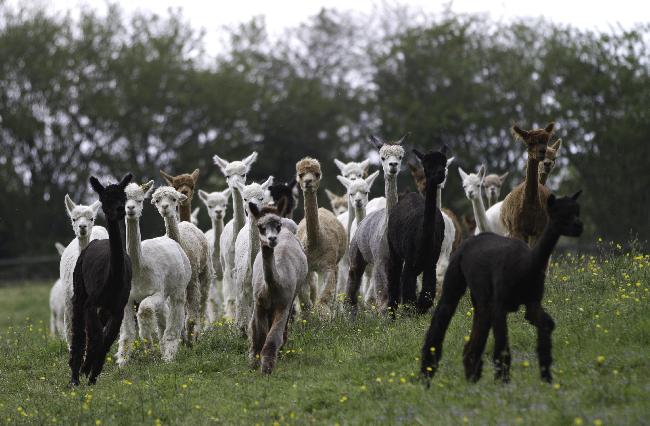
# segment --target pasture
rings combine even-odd
[[[315,318],[298,319],[290,325],[288,342],[271,377],[249,370],[246,357],[247,343],[228,323],[220,322],[191,349],[182,346],[175,361],[166,365],[160,359],[160,351],[146,351],[137,340],[132,361],[121,371],[114,362],[115,344],[98,385],[69,388],[68,354],[64,343],[48,335],[48,294],[51,283],[37,281],[0,286],[0,424],[379,424],[573,424],[577,425],[644,424],[650,419],[650,302],[650,256],[636,252],[624,253],[619,246],[599,244],[603,254],[597,256],[567,255],[553,257],[543,303],[558,325],[553,336],[554,382],[551,386],[540,381],[535,352],[535,332],[520,312],[509,317],[510,338],[513,360],[510,385],[494,383],[490,359],[492,339],[488,341],[483,377],[477,385],[465,382],[461,361],[462,346],[469,332],[472,314],[467,294],[463,299],[449,329],[440,370],[427,391],[418,380],[419,353],[431,313],[418,317],[401,315],[395,322],[366,311],[354,322],[342,315],[326,322]]]

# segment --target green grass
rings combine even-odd
[[[492,342],[488,342],[483,378],[477,385],[465,382],[461,362],[462,345],[470,327],[471,313],[466,295],[451,323],[441,367],[428,391],[415,378],[420,347],[431,316],[399,319],[394,322],[366,313],[353,324],[342,318],[324,322],[314,319],[291,324],[288,343],[271,378],[247,369],[246,342],[226,325],[219,325],[192,349],[182,347],[174,364],[162,364],[159,355],[137,348],[131,363],[122,371],[110,360],[95,387],[81,386],[73,390],[67,386],[69,374],[65,344],[47,335],[49,283],[36,283],[0,288],[0,424],[96,424],[196,424],[215,423],[242,424],[304,424],[308,423],[373,424],[383,423],[426,424],[643,424],[650,420],[650,348],[649,281],[650,257],[620,254],[596,259],[569,257],[555,259],[548,279],[545,306],[558,324],[554,336],[554,386],[539,381],[535,348],[535,332],[519,312],[510,316],[509,325],[513,362],[510,385],[495,384],[489,356]]]

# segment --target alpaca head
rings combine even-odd
[[[408,164],[412,177],[416,185],[417,192],[424,193],[426,188],[426,178],[424,173],[424,169],[418,164],[409,160]]]
[[[161,174],[168,184],[173,187],[187,198],[180,204],[186,205],[191,203],[194,191],[199,175],[199,169],[195,169],[191,174],[183,174],[176,176],[171,176],[160,170]]]
[[[232,189],[237,182],[238,182],[244,185],[246,181],[246,177],[252,165],[256,160],[258,155],[257,152],[253,152],[252,154],[240,161],[235,161],[229,162],[221,158],[217,155],[213,156],[214,163],[218,166],[224,175],[229,186]]]
[[[209,193],[199,189],[198,193],[199,197],[206,207],[208,211],[209,217],[213,220],[220,220],[224,219],[227,209],[229,198],[232,192],[230,188],[228,188],[223,191],[217,191]]]
[[[379,150],[380,158],[385,177],[393,178],[397,176],[401,167],[401,163],[405,153],[404,149],[401,145],[408,137],[411,133],[407,133],[398,140],[392,143],[388,143],[376,136],[372,135],[370,137],[370,143]]]
[[[152,190],[154,181],[152,180],[139,186],[137,183],[131,183],[126,186],[125,191],[127,200],[125,206],[125,211],[127,220],[139,220],[142,214],[144,201],[150,194]]]
[[[348,204],[346,195],[340,196],[329,190],[325,188],[325,191],[329,199],[332,210],[335,215],[339,215],[346,212],[348,208]]]
[[[299,197],[297,181],[294,179],[287,183],[275,183],[268,188],[272,199],[271,204],[276,205],[283,198],[287,199],[286,211],[280,212],[283,216],[288,215],[295,210],[298,202],[298,197]]]
[[[256,222],[259,232],[260,242],[263,247],[268,247],[273,248],[277,245],[280,231],[281,232],[282,226],[282,212],[287,209],[287,202],[286,198],[281,198],[276,207],[268,206],[260,208],[256,203],[248,203],[248,209],[256,220]]]
[[[500,176],[496,174],[492,174],[486,175],[483,181],[483,189],[485,190],[486,196],[490,203],[492,204],[496,203],[500,196],[501,187],[509,173],[508,171]]]
[[[458,167],[459,174],[462,180],[463,187],[466,197],[470,200],[478,200],[481,196],[481,188],[484,181],[486,170],[485,166],[481,165],[477,173],[466,173],[462,168]]]
[[[519,138],[526,144],[528,153],[528,158],[538,162],[544,160],[548,142],[554,130],[555,124],[556,123],[552,122],[542,129],[524,130],[515,125],[512,128],[512,132],[516,139]]]
[[[102,208],[107,221],[116,221],[123,220],[125,216],[125,212],[126,196],[125,189],[132,178],[132,174],[128,172],[119,183],[103,186],[96,177],[92,176],[90,178],[90,184],[94,191],[98,193]]]
[[[416,149],[413,149],[413,153],[418,157],[422,164],[426,180],[428,185],[441,185],[446,180],[447,170],[447,147],[445,146],[439,151],[431,151],[425,154],[422,153]]]
[[[575,237],[581,236],[583,229],[583,224],[579,217],[580,213],[580,207],[577,200],[582,191],[579,191],[572,196],[557,198],[551,193],[547,201],[547,209],[550,225],[554,227],[560,235]]]
[[[339,169],[343,177],[350,180],[354,180],[362,178],[366,176],[368,167],[371,161],[368,159],[358,163],[356,162],[352,162],[344,163],[338,159],[334,159],[335,164]]]
[[[76,237],[85,237],[90,235],[97,214],[101,205],[100,201],[95,202],[89,206],[82,205],[74,203],[67,193],[64,200],[66,211],[71,220],[71,223]]]
[[[368,203],[368,198],[370,189],[373,183],[379,174],[379,171],[376,171],[364,179],[351,180],[341,176],[337,176],[337,178],[346,188],[350,203],[356,208],[365,208]]]
[[[553,170],[557,156],[558,152],[562,145],[562,139],[558,139],[555,143],[547,147],[545,157],[541,164],[540,174],[541,173],[548,175]]]
[[[247,185],[241,185],[238,181],[235,187],[239,190],[242,195],[244,205],[247,206],[251,203],[257,205],[259,209],[270,202],[271,198],[269,188],[273,183],[273,176],[270,176],[264,183],[260,184],[254,182]],[[248,208],[247,209],[247,213],[249,213]]]
[[[305,157],[299,161],[296,165],[297,180],[301,188],[305,192],[316,192],[319,186],[322,175],[321,174],[321,169],[319,161],[309,157]]]
[[[159,213],[163,218],[174,219],[178,220],[176,209],[179,204],[186,201],[187,197],[170,186],[162,186],[157,188],[153,194],[151,202],[157,209]]]

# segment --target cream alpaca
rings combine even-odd
[[[65,339],[64,311],[65,305],[65,290],[61,278],[58,278],[55,282],[51,289],[49,298],[50,316],[50,331],[53,336],[57,336]],[[65,246],[58,242],[55,242],[55,247],[60,257],[65,250]]]

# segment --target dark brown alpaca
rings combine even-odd
[[[70,351],[71,384],[79,385],[79,372],[89,377],[89,383],[94,384],[103,367],[106,355],[119,333],[124,313],[124,308],[128,300],[131,287],[132,272],[130,259],[125,250],[125,212],[126,196],[124,189],[133,176],[128,173],[119,184],[112,184],[105,187],[94,177],[90,178],[91,186],[98,194],[106,217],[109,239],[94,240],[79,254],[73,275],[73,288],[72,339]]]
[[[195,169],[191,174],[182,174],[175,176],[168,175],[164,171],[160,170],[160,173],[167,183],[179,192],[187,197],[187,199],[179,204],[178,211],[180,221],[184,221],[191,222],[191,215],[192,211],[191,204],[195,187],[199,176],[199,169]]]
[[[471,381],[479,381],[482,370],[482,356],[490,329],[492,327],[494,338],[494,354],[495,378],[508,382],[511,357],[508,343],[507,322],[508,313],[517,311],[522,304],[526,307],[525,319],[537,328],[537,351],[541,377],[543,381],[551,382],[552,345],[551,336],[555,323],[542,306],[546,267],[549,258],[560,236],[579,236],[582,232],[582,223],[579,218],[578,192],[571,197],[556,198],[551,194],[547,201],[549,220],[541,236],[533,248],[520,241],[486,232],[464,241],[452,257],[444,279],[442,295],[433,315],[422,350],[421,373],[429,380],[435,373],[442,354],[442,345],[447,328],[461,298],[469,286],[474,313],[471,335],[464,348],[463,357],[466,378]]]
[[[526,131],[514,125],[512,129],[515,139],[520,139],[527,145],[528,159],[525,181],[517,186],[505,197],[501,209],[501,220],[505,227],[509,236],[525,241],[531,246],[542,233],[547,222],[546,202],[550,194],[550,190],[543,185],[539,183],[538,171],[539,163],[544,160],[548,143],[554,128],[554,123],[550,122],[545,128]]]

